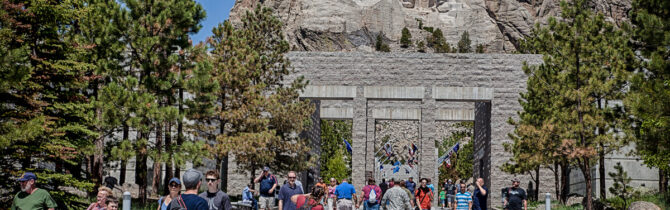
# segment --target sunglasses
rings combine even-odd
[[[295,179],[297,177],[293,176],[290,176],[287,178],[291,179]]]
[[[168,186],[175,188],[179,187],[179,185],[177,184],[171,184]]]
[[[214,182],[218,180],[216,179],[209,179],[209,178],[205,180],[208,182]]]

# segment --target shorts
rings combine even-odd
[[[273,209],[275,206],[275,198],[273,197],[268,197],[260,196],[259,201],[259,208],[262,209]]]
[[[440,199],[440,204],[444,205],[446,200],[447,199]]]
[[[353,201],[351,200],[343,199],[339,199],[338,201],[337,199],[336,206],[337,210],[353,210]]]
[[[454,195],[449,195],[451,194],[447,195],[447,202],[449,203],[453,203],[454,201]]]

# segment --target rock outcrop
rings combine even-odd
[[[442,30],[447,41],[454,47],[464,30],[468,32],[473,45],[482,44],[487,52],[512,52],[517,50],[518,41],[529,35],[535,23],[546,24],[549,17],[560,15],[559,0],[259,0],[237,0],[230,14],[230,18],[233,23],[238,22],[244,12],[260,4],[273,8],[284,23],[284,32],[291,45],[293,50],[316,51],[367,51],[373,46],[377,34],[382,33],[387,43],[389,43],[393,51],[416,51],[416,49],[401,49],[398,43],[403,27],[410,29],[414,42],[424,40],[428,32],[421,30],[419,26],[437,28]],[[630,9],[631,0],[595,0],[591,7],[595,10],[604,14],[610,21],[619,23],[627,20],[627,14]]]

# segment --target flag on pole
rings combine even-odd
[[[417,146],[413,143],[411,143],[411,145],[409,149],[409,154],[410,156],[414,156],[417,150],[418,150]]]
[[[394,163],[394,167],[393,172],[394,174],[398,172],[400,169],[400,163],[401,162],[397,161]]]
[[[343,139],[344,142],[346,146],[347,151],[351,154],[352,154],[352,148],[349,142],[345,139]]]
[[[453,153],[457,153],[457,152],[459,149],[460,143],[456,143],[447,153],[448,154],[443,155],[442,157],[438,158],[437,163],[439,165],[441,165],[443,162],[448,161],[448,165],[450,165],[450,157]]]

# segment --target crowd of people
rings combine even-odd
[[[246,186],[242,193],[242,204],[246,204],[254,209],[273,210],[276,204],[279,210],[295,210],[300,209],[323,210],[350,210],[363,208],[365,210],[424,210],[437,209],[472,210],[487,210],[489,190],[485,185],[484,179],[478,178],[475,182],[468,185],[461,179],[457,185],[450,179],[445,180],[440,186],[438,200],[439,206],[433,208],[432,204],[436,189],[429,178],[421,178],[417,186],[412,176],[408,180],[382,179],[378,185],[373,177],[367,178],[367,184],[361,189],[358,196],[356,189],[346,178],[339,181],[331,177],[327,185],[321,177],[308,193],[305,193],[301,182],[297,180],[297,173],[293,171],[287,173],[287,179],[282,186],[278,186],[277,177],[271,173],[269,167],[264,167],[262,173],[254,179],[254,183],[259,183],[259,189],[255,191],[253,182]],[[189,169],[183,174],[181,179],[175,177],[170,179],[167,186],[170,193],[158,199],[159,210],[176,210],[181,209],[204,210],[228,210],[232,209],[230,198],[227,194],[219,189],[220,179],[219,172],[212,170],[208,171],[203,175],[199,170]],[[22,190],[15,196],[11,209],[55,209],[57,204],[46,190],[37,188],[35,184],[37,177],[34,173],[27,172],[18,179]],[[511,187],[502,189],[502,204],[505,210],[527,210],[526,193],[519,185],[520,181],[514,177]],[[112,189],[103,186],[99,188],[95,202],[90,204],[87,210],[115,210],[119,208],[118,199],[113,196]],[[204,179],[206,183],[206,192],[198,193]],[[182,183],[185,190],[182,193]],[[259,196],[257,201],[254,196]]]

